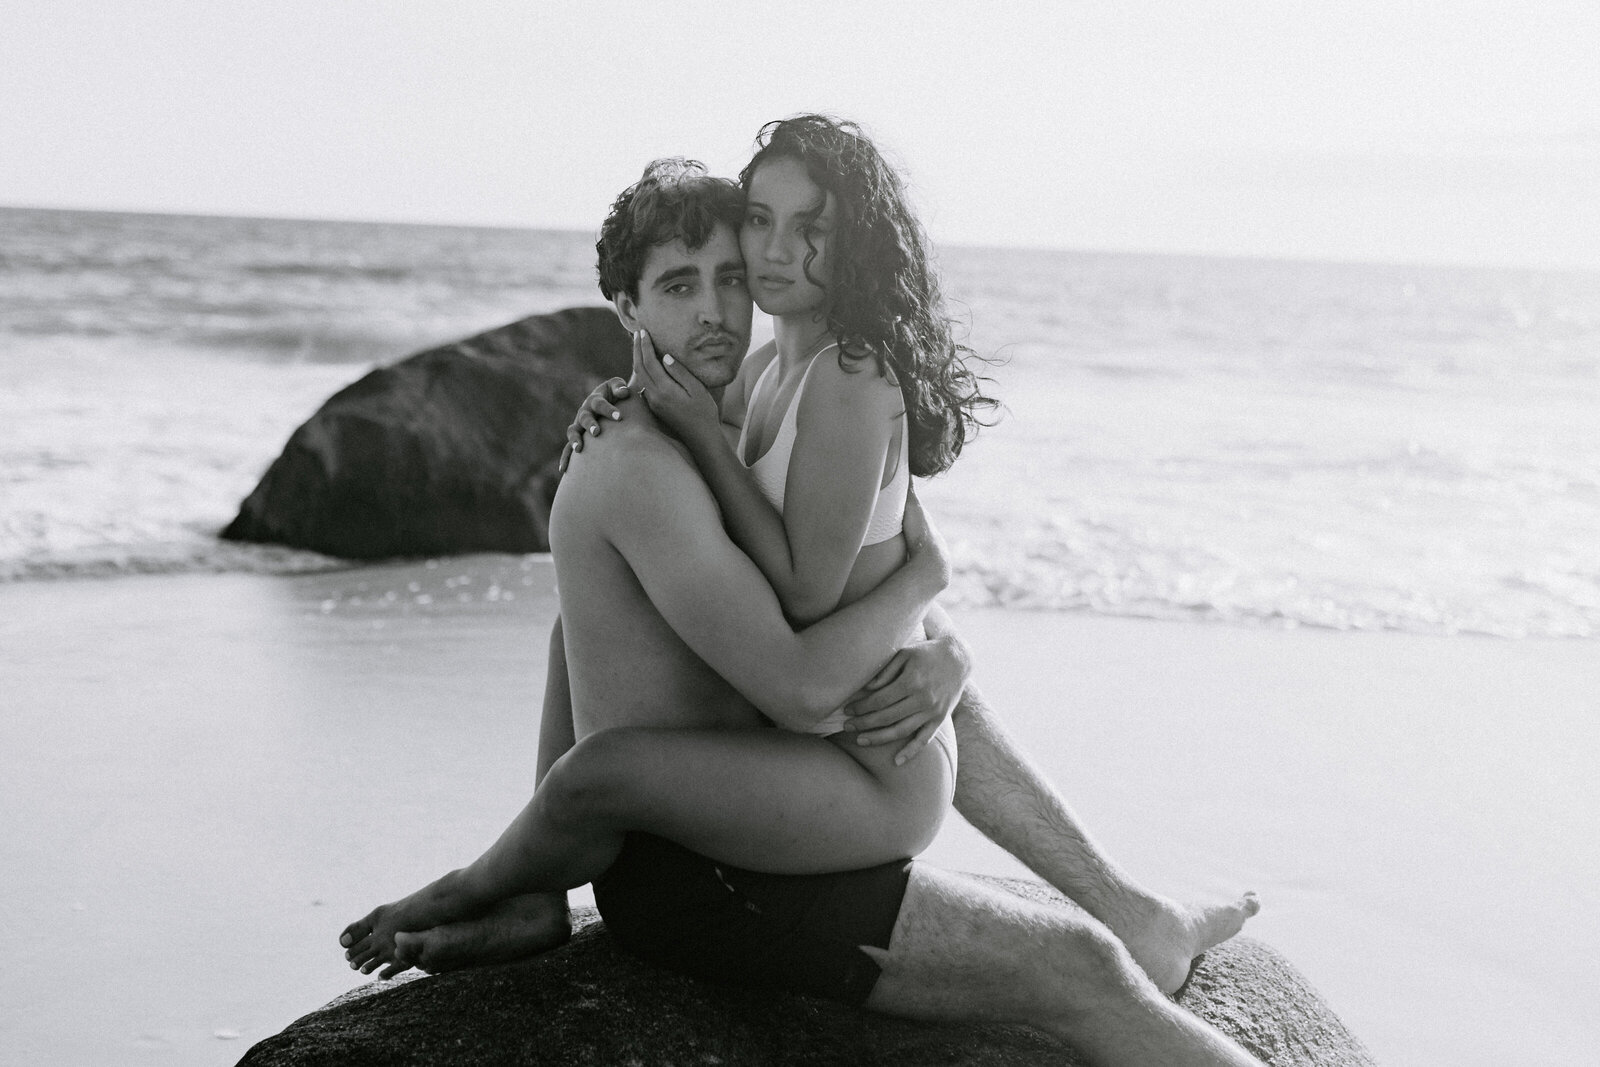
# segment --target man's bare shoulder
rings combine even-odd
[[[590,440],[582,452],[574,455],[560,488],[570,498],[582,498],[586,510],[596,514],[637,513],[641,508],[659,505],[665,501],[692,502],[712,499],[686,448],[662,432],[650,417],[639,410],[644,401],[632,397],[621,404],[622,420],[607,425],[599,437]]]

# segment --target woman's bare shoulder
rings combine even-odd
[[[841,360],[839,348],[818,355],[810,378],[820,381],[823,390],[837,396],[846,393],[857,397],[899,401],[900,391],[891,369],[882,366],[869,350],[856,351],[846,350]]]
[[[809,373],[805,391],[801,399],[800,417],[830,421],[841,416],[849,418],[869,410],[893,419],[904,411],[904,402],[900,389],[872,358],[839,360],[837,349],[819,354]]]

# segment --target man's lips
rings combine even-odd
[[[705,352],[713,352],[732,349],[736,343],[732,336],[722,335],[700,339],[692,342],[692,346],[695,350]]]

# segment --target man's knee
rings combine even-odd
[[[648,731],[620,728],[595,732],[580,740],[551,767],[539,789],[544,802],[546,817],[556,824],[585,824],[626,813],[632,798],[630,787],[638,778],[629,769],[641,755]]]
[[[1041,954],[1021,963],[1017,977],[1018,1004],[1026,1021],[1063,1033],[1075,1033],[1094,1020],[1105,1018],[1126,1018],[1130,1009],[1138,1010],[1153,995],[1161,995],[1143,977],[1124,945],[1106,928],[1087,916],[1058,924],[1036,942]]]
[[[1143,1012],[1160,993],[1142,977],[1123,944],[1103,925],[1073,904],[1050,905],[1027,901],[971,878],[916,864],[888,952],[868,952],[884,969],[869,1006],[889,1013],[925,1018],[1020,1022],[1068,1036],[1099,1017],[1128,1018],[1130,1007]]]
[[[1095,920],[1085,917],[1057,929],[1057,964],[1061,978],[1061,1007],[1070,1012],[1090,1013],[1105,1010],[1108,1006],[1141,998],[1150,992],[1139,968],[1122,942],[1107,928]]]

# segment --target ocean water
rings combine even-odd
[[[985,687],[1030,751],[1128,866],[1175,896],[1216,897],[1250,884],[1268,904],[1252,929],[1290,954],[1387,1063],[1591,1062],[1594,913],[1595,636],[1600,636],[1600,275],[947,248],[941,251],[947,289],[1008,410],[945,474],[918,487],[958,555],[953,599],[967,608]],[[0,619],[0,676],[7,684],[0,805],[12,819],[15,1025],[0,1016],[0,1045],[28,1062],[224,1062],[351,982],[327,944],[348,916],[439,871],[521,805],[542,659],[527,654],[553,612],[540,560],[456,561],[261,580],[344,565],[314,554],[215,539],[292,431],[324,398],[374,365],[531,313],[595,301],[590,234],[0,209],[0,577],[12,606]],[[987,870],[970,833],[940,838],[938,863]],[[96,583],[95,578],[147,572],[235,572],[220,579]],[[1066,613],[1185,619],[1187,626],[1079,620]],[[463,702],[462,678],[483,676],[487,691]],[[124,959],[158,979],[128,985]],[[1285,626],[1374,632],[1276,634]],[[396,805],[411,827],[395,848]],[[237,930],[256,938],[239,964]]]
[[[960,605],[1346,629],[1590,638],[1600,636],[1600,274],[949,248],[940,251],[947,292],[975,351],[1000,360],[988,372],[1007,409],[947,473],[918,487],[958,556],[952,599]],[[143,571],[306,571],[337,565],[312,553],[220,543],[215,537],[298,424],[331,393],[376,364],[528,314],[597,301],[590,234],[577,233],[0,209],[0,581],[64,580]]]

